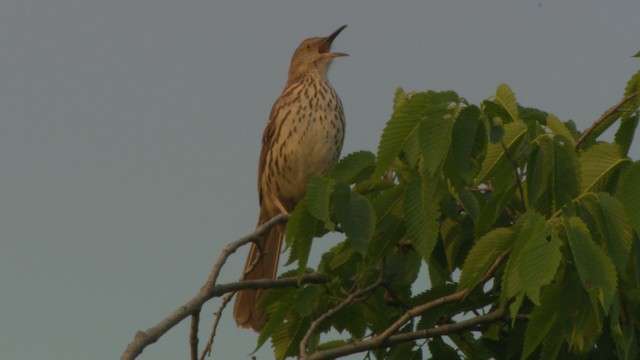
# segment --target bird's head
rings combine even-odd
[[[343,25],[327,37],[320,37],[308,38],[301,43],[296,50],[293,55],[289,72],[289,83],[298,79],[313,70],[318,70],[321,75],[325,76],[334,57],[348,56],[348,54],[335,52],[331,52],[331,47],[334,40],[347,25]]]

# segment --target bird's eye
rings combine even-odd
[[[311,45],[309,44],[308,43],[305,47],[306,50],[310,50],[311,49]]]

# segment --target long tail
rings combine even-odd
[[[245,274],[245,280],[270,279],[274,279],[276,275],[279,259],[281,245],[284,234],[285,224],[278,224],[270,229],[270,231],[265,236],[261,237],[258,241],[264,252],[259,260],[260,253],[260,249],[256,244],[252,244],[244,269]],[[259,332],[266,322],[266,315],[263,310],[257,308],[257,304],[260,302],[265,290],[242,290],[237,293],[233,313],[234,318],[238,326],[246,328],[251,327],[254,331]],[[269,217],[261,211],[258,226],[269,220]]]

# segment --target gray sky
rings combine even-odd
[[[640,1],[632,0],[604,2],[596,0],[520,1],[291,1],[44,0],[3,0],[0,4],[0,285],[0,348],[4,359],[117,359],[136,331],[153,325],[198,291],[223,245],[252,231],[257,217],[256,173],[261,134],[272,104],[282,90],[292,51],[305,37],[327,35],[343,23],[350,26],[336,39],[334,48],[352,56],[337,59],[329,77],[344,103],[348,126],[343,154],[362,149],[375,150],[382,129],[390,114],[393,92],[398,85],[408,90],[453,90],[475,103],[493,94],[498,83],[506,82],[513,88],[520,103],[550,111],[562,119],[574,119],[582,130],[620,99],[625,82],[640,66],[630,55],[640,50],[638,20]],[[236,329],[228,310],[221,323],[214,353],[218,359],[242,359],[255,346],[256,334]],[[188,357],[188,325],[186,321],[144,352],[140,359],[183,359]],[[238,279],[247,250],[232,258],[221,281]],[[205,308],[200,336],[205,343],[218,301]],[[640,159],[640,146],[635,143],[631,157]],[[268,344],[259,359],[272,358]]]

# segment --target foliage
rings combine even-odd
[[[344,239],[323,255],[315,271],[332,276],[331,283],[270,290],[261,305],[272,315],[260,336],[260,345],[270,338],[277,359],[298,355],[305,335],[310,336],[303,346],[309,355],[381,336],[418,334],[421,329],[443,328],[505,308],[505,317],[447,333],[448,339],[412,340],[366,349],[378,359],[422,359],[424,346],[434,358],[459,359],[637,358],[640,323],[640,163],[627,157],[640,114],[640,71],[628,82],[622,103],[581,134],[570,121],[563,122],[554,115],[518,104],[512,90],[505,84],[499,85],[495,95],[475,106],[452,91],[406,93],[399,88],[394,97],[394,111],[381,136],[377,154],[361,151],[345,156],[329,176],[312,179],[306,197],[292,213],[286,233],[290,252],[289,262],[298,264],[297,276],[313,271],[307,268],[313,238],[334,230],[344,233]],[[612,142],[602,141],[599,136],[616,123],[620,126]],[[322,335],[332,329],[343,336],[341,340],[325,341]],[[349,295],[368,287],[372,289],[348,301]],[[427,310],[417,313],[410,312],[421,306]],[[340,309],[330,316],[322,316],[333,309]]]

